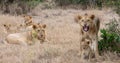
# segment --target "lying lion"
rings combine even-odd
[[[7,23],[3,24],[3,26],[6,32],[13,33],[13,30],[15,32],[24,31],[31,30],[31,25],[35,24],[37,24],[33,22],[32,17],[27,15],[23,15],[22,17],[24,18],[24,22],[21,24],[17,24],[15,27],[13,24]],[[14,26],[14,30],[13,28]]]
[[[24,22],[17,27],[19,29],[23,31],[31,30],[28,28],[30,27],[31,29],[31,25],[37,24],[35,23],[34,23],[31,16],[27,15],[22,15],[23,19],[24,17]]]
[[[18,29],[16,25],[13,25],[9,23],[4,23],[6,24],[3,24],[4,31],[8,34],[10,33],[14,33],[18,32],[19,28]]]
[[[19,33],[9,34],[6,38],[7,43],[13,44],[17,44],[28,45],[35,44],[33,43],[37,40],[41,42],[44,42],[45,40],[46,34],[45,36],[45,31],[46,25],[45,24],[43,25],[37,24],[35,25],[36,24],[32,25],[32,28],[34,29],[21,33]]]
[[[23,15],[23,17],[25,21],[24,22],[24,26],[29,26],[33,24],[33,22],[32,17],[27,15]]]
[[[3,24],[3,26],[6,32],[10,32],[10,30],[11,24]]]

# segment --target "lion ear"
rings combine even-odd
[[[31,18],[33,17],[29,16],[30,19],[33,19]]]
[[[93,20],[95,17],[95,15],[91,15],[90,18]]]
[[[43,24],[42,27],[45,28],[46,28],[46,24]]]
[[[77,22],[78,24],[78,22],[82,17],[79,15],[75,17],[75,22]]]
[[[7,24],[3,24],[4,27],[11,27],[11,24],[5,25]]]
[[[8,25],[4,24],[2,25],[5,27]]]
[[[33,25],[32,28],[35,29],[37,28],[37,25]]]

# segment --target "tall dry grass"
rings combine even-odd
[[[101,25],[100,29],[105,28],[105,24],[109,22],[110,20],[111,19],[116,18],[114,19],[119,19],[118,15],[112,11],[110,10],[101,10],[103,11],[95,10],[86,10],[86,11],[70,9],[66,10],[59,9],[55,10],[46,9],[48,10],[41,10],[35,9],[31,12],[33,13],[28,13],[32,15],[36,14],[36,16],[33,16],[33,20],[36,22],[47,24],[47,29],[46,27],[47,35],[47,40],[49,41],[42,44],[41,44],[37,42],[33,45],[29,46],[25,46],[10,44],[4,44],[3,41],[6,36],[11,33],[8,33],[6,31],[2,25],[6,23],[11,23],[13,27],[11,34],[12,32],[13,34],[16,29],[17,28],[13,28],[16,26],[24,21],[22,17],[20,16],[1,15],[0,16],[1,21],[0,22],[0,30],[1,28],[0,35],[1,39],[0,37],[1,42],[0,47],[0,63],[118,63],[120,62],[120,58],[118,54],[111,52],[107,52],[103,54],[101,58],[97,59],[94,59],[90,62],[82,60],[80,60],[80,58],[77,54],[79,50],[79,24],[75,23],[74,20],[74,16],[79,13],[81,15],[87,12],[88,13],[97,15],[100,19],[101,21]]]

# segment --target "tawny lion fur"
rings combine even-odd
[[[32,17],[27,15],[23,15],[23,17],[25,21],[24,22],[24,26],[31,26],[33,23]]]
[[[23,29],[25,30],[23,31],[31,30],[31,25],[37,24],[35,23],[34,23],[31,16],[27,15],[22,15],[23,19],[24,17],[24,22],[21,24],[20,24],[18,28]]]
[[[100,23],[99,18],[98,18],[94,15],[90,15],[86,14],[82,16],[81,15],[77,15],[75,18],[75,22],[79,23],[80,27],[80,46],[81,44],[81,42],[83,38],[89,36],[92,41],[92,43],[90,47],[91,47],[91,48],[94,52],[96,57],[100,56],[99,55],[98,46],[98,33],[100,25]],[[80,47],[80,51],[81,51],[81,46]],[[82,52],[80,52],[80,53],[81,53]]]
[[[81,59],[86,59],[91,60],[91,59],[93,55],[93,51],[90,46],[92,42],[93,41],[89,38],[84,38],[86,39],[82,39],[81,44],[81,52],[80,56],[81,54]]]
[[[45,31],[46,25],[44,25],[46,24],[42,25],[38,24],[40,25],[37,24],[32,26],[33,29],[32,30],[21,33],[19,33],[9,34],[6,38],[7,43],[12,44],[18,44],[25,45],[34,44],[35,40],[37,40],[41,42],[44,42],[46,38],[46,34]]]

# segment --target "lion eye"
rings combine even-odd
[[[91,43],[89,42],[88,40],[87,44]]]
[[[84,21],[83,19],[82,22]]]
[[[45,31],[43,30],[42,30],[43,32]]]
[[[88,20],[86,21],[91,21],[89,20]]]
[[[36,30],[39,32],[41,30]]]

